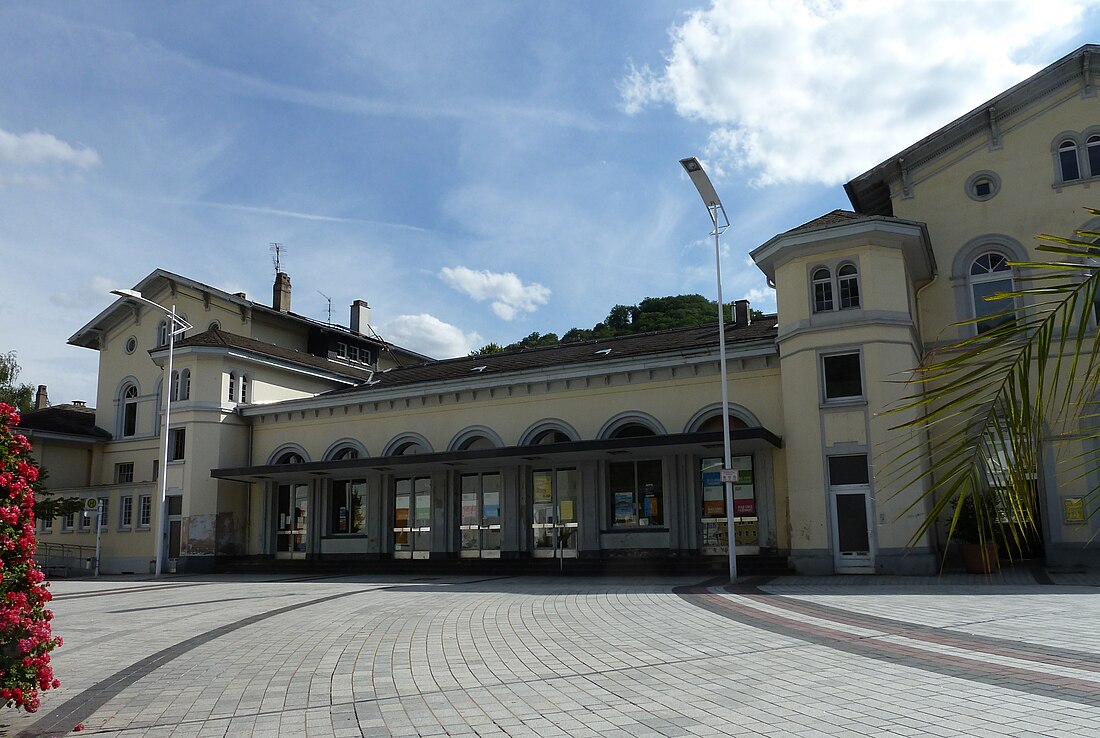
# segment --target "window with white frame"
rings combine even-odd
[[[230,402],[235,402],[237,397],[236,393],[237,387],[237,376],[235,372],[230,372],[228,375],[228,385],[227,400]]]
[[[169,341],[169,320],[161,320],[157,326],[157,346],[162,347],[167,345]]]
[[[125,385],[121,394],[121,426],[122,436],[127,437],[136,435],[137,427],[138,395],[138,389],[136,385],[131,382]]]
[[[139,512],[138,523],[139,527],[148,528],[151,524],[152,500],[152,495],[141,495],[139,499]]]
[[[247,375],[242,374],[239,379],[240,385],[240,392],[239,397],[241,403],[249,403],[250,379]]]
[[[133,496],[124,496],[120,498],[120,506],[119,527],[125,529],[131,528],[133,523]]]
[[[1100,135],[1090,135],[1086,142],[1086,158],[1089,169],[1089,175],[1092,177],[1100,177]]]
[[[100,529],[103,530],[107,529],[109,522],[109,507],[108,509],[109,498],[105,497],[100,497],[98,501],[98,524]]]
[[[863,396],[862,374],[860,354],[856,352],[850,353],[822,355],[822,369],[824,398],[827,402],[857,399]]]
[[[844,264],[838,270],[838,280],[840,304],[840,309],[857,308],[860,306],[860,297],[857,268],[852,264]]]
[[[115,463],[115,483],[122,484],[132,483],[134,476],[134,462]]]
[[[39,518],[39,529],[41,533],[48,534],[53,532],[53,524],[54,520],[51,516],[47,518]]]
[[[1005,255],[995,251],[988,251],[979,255],[970,265],[968,276],[968,284],[972,301],[974,319],[978,320],[976,330],[980,333],[994,329],[1012,320],[1014,304],[1010,299],[996,300],[987,299],[998,293],[1010,292],[1013,288],[1012,270]]]
[[[190,393],[191,376],[189,368],[173,372],[172,377],[171,394],[173,401],[179,401],[188,400]]]
[[[821,313],[860,307],[860,290],[858,269],[854,263],[842,263],[834,270],[824,266],[814,269],[811,277],[813,304],[813,313]]]
[[[1066,138],[1059,143],[1057,151],[1059,168],[1059,180],[1062,182],[1068,182],[1077,180],[1081,178],[1078,146],[1076,141],[1072,139]]]
[[[61,527],[62,531],[72,531],[75,526],[75,521],[76,513],[67,513],[61,517]]]
[[[176,428],[169,431],[168,455],[168,461],[179,461],[185,459],[186,428]]]
[[[814,312],[824,312],[833,310],[834,307],[832,285],[832,277],[830,271],[825,268],[818,268],[813,274],[812,278],[814,297]]]

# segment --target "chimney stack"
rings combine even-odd
[[[38,385],[35,400],[35,409],[40,410],[48,408],[49,404],[46,385]]]
[[[745,299],[735,301],[734,306],[734,321],[735,327],[743,328],[748,327],[751,323],[750,301]]]
[[[350,322],[350,330],[359,334],[365,334],[370,322],[370,308],[367,302],[363,300],[357,300],[351,305]]]
[[[283,272],[277,272],[275,282],[273,288],[273,297],[272,308],[281,312],[289,312],[291,303],[291,282],[289,276]]]

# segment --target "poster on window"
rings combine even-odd
[[[616,492],[614,495],[614,515],[616,524],[631,524],[635,522],[634,514],[633,493],[629,492]]]
[[[737,472],[737,482],[733,485],[734,511],[735,516],[742,517],[752,517],[756,515],[755,490],[753,477],[752,456],[740,456],[731,458],[731,468]]]
[[[552,500],[552,477],[548,474],[536,474],[534,477],[534,501],[537,503],[550,503]]]

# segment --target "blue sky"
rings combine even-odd
[[[368,300],[374,327],[387,339],[437,357],[460,355],[489,342],[595,325],[614,304],[679,293],[715,294],[708,214],[677,161],[688,154],[702,158],[734,222],[724,241],[724,295],[772,311],[775,299],[746,253],[776,234],[847,203],[841,184],[1084,43],[1100,41],[1096,2],[859,2],[722,0],[707,2],[223,2],[4,2],[0,15],[0,351],[17,350],[23,382],[49,385],[51,402],[94,401],[97,355],[64,341],[111,301],[110,288],[130,287],[158,266],[267,303],[274,278],[269,243],[284,243],[294,311],[314,318],[346,324],[351,301]]]

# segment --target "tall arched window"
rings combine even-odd
[[[979,333],[993,329],[1011,320],[1011,316],[1002,314],[1013,307],[1009,300],[990,301],[985,298],[1000,292],[1010,292],[1013,288],[1012,271],[1005,256],[997,252],[990,251],[981,254],[971,263],[968,280],[973,301],[974,318],[979,319],[976,327]]]
[[[162,320],[158,323],[157,330],[157,347],[162,347],[168,345],[168,336],[169,324],[167,320]]]
[[[237,397],[236,393],[237,389],[237,376],[235,372],[230,372],[228,376],[228,395],[227,400],[230,402],[235,402]]]
[[[240,383],[240,403],[249,403],[249,393],[250,389],[249,384],[249,379],[246,375],[242,374],[239,379]]]
[[[334,460],[351,460],[360,458],[359,451],[353,447],[348,446],[341,449],[334,454],[332,458]]]
[[[1089,175],[1092,177],[1100,177],[1100,135],[1093,135],[1088,138],[1086,143],[1087,159],[1089,167]]]
[[[180,401],[189,399],[191,378],[189,368],[172,372],[171,396],[173,401]]]
[[[1080,179],[1080,168],[1078,154],[1078,146],[1075,140],[1069,139],[1065,139],[1058,145],[1058,158],[1060,167],[1061,181],[1066,182]]]
[[[840,304],[841,309],[850,308],[858,308],[860,305],[860,299],[858,279],[858,273],[856,267],[851,264],[845,264],[838,269],[838,281]]]
[[[297,464],[304,463],[304,458],[296,452],[291,451],[283,454],[278,457],[275,463],[278,464]]]
[[[129,437],[136,434],[136,425],[138,405],[138,389],[136,385],[129,383],[124,388],[122,394],[122,420],[121,424],[123,437]]]
[[[833,311],[833,304],[832,281],[830,271],[824,268],[820,268],[815,271],[812,276],[814,295],[814,312]]]

